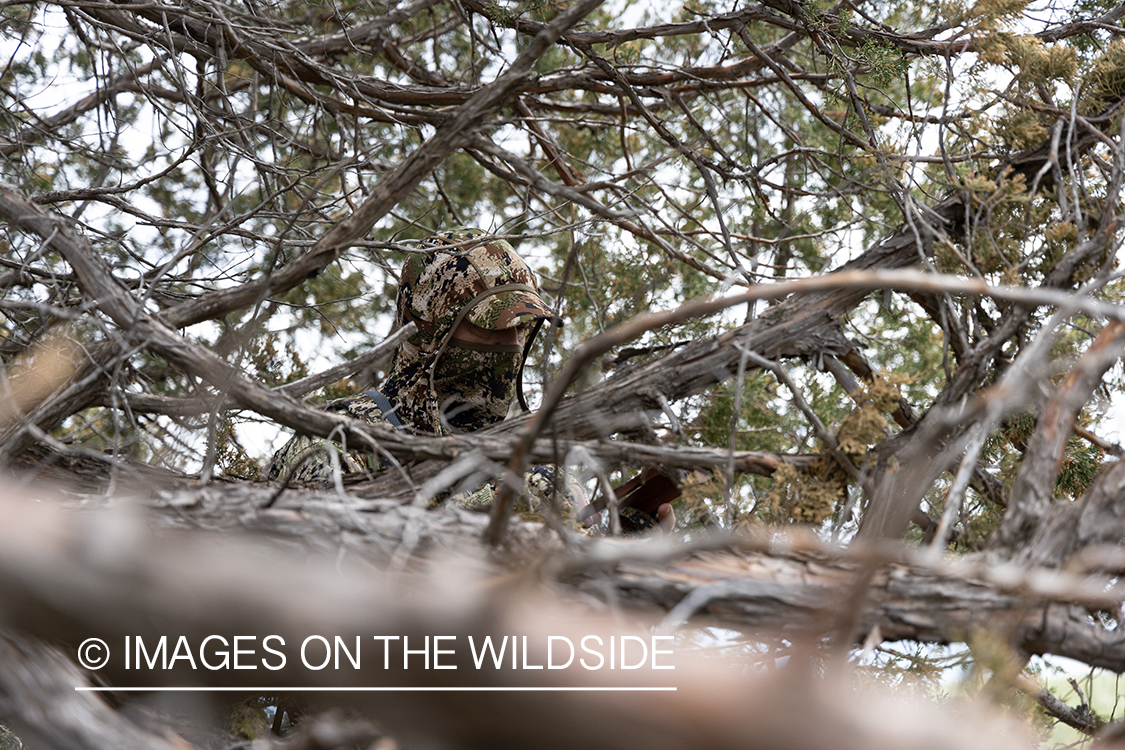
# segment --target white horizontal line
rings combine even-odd
[[[82,692],[244,692],[267,693],[299,691],[304,692],[631,692],[678,691],[676,686],[643,687],[639,686],[581,687],[561,687],[541,686],[519,687],[490,687],[480,686],[452,687],[448,686],[438,687],[416,686],[392,687],[375,687],[369,686],[349,687],[299,686],[278,687],[274,686],[217,687],[184,686],[180,687],[157,686],[145,687],[94,687],[76,686],[74,690]]]

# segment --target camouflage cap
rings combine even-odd
[[[496,293],[488,297],[479,303],[468,313],[467,318],[470,322],[482,328],[492,330],[501,330],[520,326],[535,320],[550,318],[553,314],[547,307],[544,301],[534,292],[518,290],[510,290]]]
[[[473,245],[471,241],[488,236],[478,229],[457,228],[428,237],[425,243],[434,249],[429,253],[413,255],[404,268],[400,285],[400,309],[404,321],[413,320],[426,335],[442,338],[459,318],[466,318],[480,327],[492,330],[512,328],[532,320],[552,317],[551,310],[538,294],[538,285],[535,275],[508,242],[501,240],[490,240]],[[462,315],[463,308],[479,299],[474,307]]]

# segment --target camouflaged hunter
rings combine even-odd
[[[326,408],[377,424],[423,434],[444,435],[474,431],[504,420],[519,392],[522,366],[532,338],[524,334],[535,324],[554,315],[539,295],[536,276],[505,240],[472,242],[486,235],[477,229],[460,228],[430,236],[424,242],[431,250],[411,255],[402,270],[396,308],[395,329],[413,321],[419,330],[396,349],[388,376],[377,392],[372,391],[330,404]],[[328,445],[322,440],[297,435],[275,454],[267,473],[269,479],[326,482],[333,478],[332,453],[336,454],[341,472],[350,473],[378,468],[368,453]],[[532,500],[546,501],[554,485],[554,467],[534,467],[526,477]],[[477,343],[458,332],[473,326],[490,333],[517,329],[521,336],[508,338],[522,343]],[[584,505],[583,491],[573,481],[566,482],[570,499]],[[487,486],[471,496],[471,502],[489,502],[493,493]]]

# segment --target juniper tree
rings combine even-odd
[[[1096,0],[1068,6],[1009,1],[850,4],[768,0],[757,6],[694,1],[675,5],[416,0],[402,5],[373,2],[38,2],[4,5],[0,214],[0,356],[4,364],[0,455],[23,472],[57,465],[114,478],[162,467],[166,481],[252,479],[270,451],[251,424],[376,444],[408,467],[347,485],[351,499],[412,500],[426,481],[473,455],[472,471],[586,455],[592,491],[657,466],[681,485],[680,534],[695,542],[713,531],[755,534],[806,528],[840,566],[860,565],[856,594],[830,619],[744,586],[716,591],[710,612],[750,634],[749,655],[786,622],[843,650],[887,638],[920,644],[969,641],[982,669],[977,634],[1002,630],[1018,672],[1032,654],[1059,654],[1120,673],[1125,657],[1112,635],[1120,607],[1090,594],[1076,603],[1047,586],[996,583],[992,605],[974,610],[962,588],[943,611],[928,551],[1059,570],[1125,541],[1115,509],[1120,454],[1107,417],[1121,388],[1120,217],[1125,8]],[[309,392],[302,378],[365,353],[389,335],[397,269],[434,229],[478,225],[528,257],[566,326],[541,338],[526,375],[540,412],[474,436],[441,440],[392,434],[325,415],[311,406],[377,384],[386,362],[369,358]],[[669,610],[695,589],[659,567],[648,585],[612,578],[624,601]],[[898,558],[914,587],[902,603],[864,555],[890,539],[906,542]],[[949,653],[908,645],[881,658],[936,675]],[[1096,723],[1022,684],[1049,714],[1089,733]],[[515,531],[498,502],[486,537],[500,546]],[[199,521],[226,529],[235,518],[200,504]],[[1089,569],[1115,574],[1120,565],[1102,560]],[[911,606],[939,613],[911,620]]]

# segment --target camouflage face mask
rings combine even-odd
[[[539,296],[536,277],[505,240],[487,240],[480,230],[459,228],[432,236],[425,241],[428,251],[411,255],[403,269],[397,302],[396,327],[413,321],[420,330],[398,348],[386,381],[380,387],[403,420],[419,431],[443,435],[455,430],[470,431],[503,420],[518,388],[522,348],[488,349],[452,338],[462,320],[491,331],[506,330],[551,317],[551,311]]]
[[[433,387],[440,406],[442,423],[453,431],[473,431],[503,421],[515,394],[523,347],[518,345],[489,345],[452,340],[439,359],[434,370]]]

